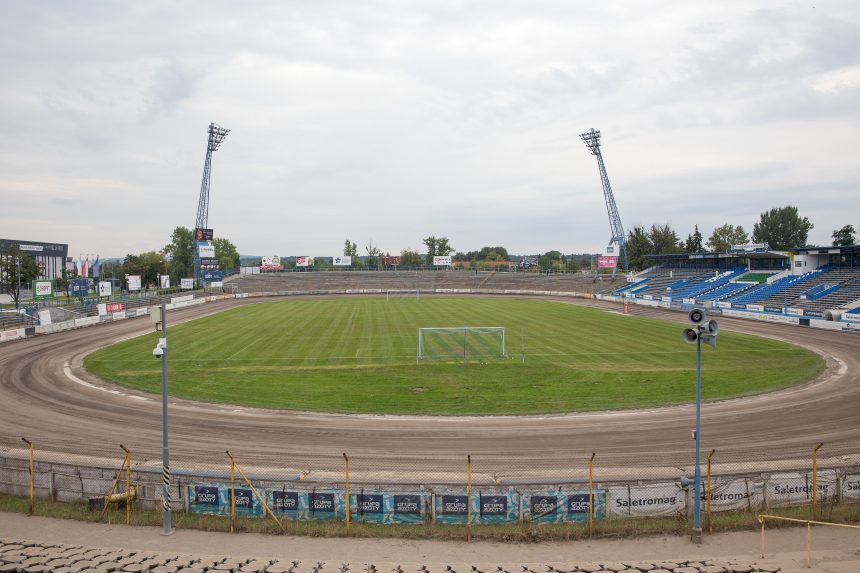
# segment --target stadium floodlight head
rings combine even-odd
[[[600,155],[600,138],[601,134],[600,131],[592,128],[588,131],[580,134],[580,136],[590,151],[594,155]]]
[[[217,151],[223,141],[226,137],[230,130],[217,125],[213,123],[210,123],[208,134],[209,132],[208,147],[208,151]]]

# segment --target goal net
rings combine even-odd
[[[391,290],[385,290],[385,297],[386,301],[395,298],[411,298],[420,299],[420,289],[395,289]]]
[[[487,360],[506,358],[505,343],[505,327],[448,327],[446,328],[418,328],[417,358],[419,361],[428,359],[450,361]]]

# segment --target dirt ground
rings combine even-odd
[[[663,536],[624,540],[605,540],[543,543],[455,542],[378,539],[335,539],[249,534],[212,533],[188,530],[176,531],[172,536],[162,536],[160,528],[85,523],[2,512],[0,516],[0,537],[5,538],[131,550],[242,557],[366,563],[398,562],[403,563],[530,563],[665,560],[683,559],[730,558],[760,562],[760,533],[753,531],[708,535],[700,546],[691,543],[688,538]],[[817,527],[813,529],[813,547],[815,559],[820,562],[856,563],[860,572],[860,530]],[[806,538],[805,528],[775,530],[766,533],[767,562],[779,563],[786,569],[796,568],[803,563]]]

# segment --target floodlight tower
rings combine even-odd
[[[211,122],[208,129],[208,141],[201,187],[195,224],[191,231],[194,232],[198,229],[203,229],[208,227],[208,220],[209,198],[212,153],[218,149],[230,130],[221,127]],[[192,237],[195,242],[194,255],[194,267],[195,281],[198,282],[200,278],[200,258],[196,242],[196,237]]]
[[[628,272],[628,262],[624,230],[604,164],[600,148],[600,131],[593,128],[579,135],[590,151],[597,159],[607,208],[612,236],[608,245],[617,245],[619,258],[624,272]],[[613,279],[615,274],[615,269],[613,269]]]

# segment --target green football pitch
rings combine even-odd
[[[515,299],[405,297],[401,298],[344,298],[289,300],[251,304],[168,328],[170,395],[205,401],[274,408],[336,412],[419,414],[512,414],[583,411],[668,405],[695,401],[695,346],[682,342],[680,324],[551,301]],[[785,343],[722,331],[716,349],[703,345],[703,397],[708,400],[766,392],[810,380],[823,370],[823,360],[814,353]],[[161,365],[151,354],[159,335],[152,333],[99,350],[86,357],[85,367],[108,381],[149,392],[160,393]],[[498,334],[483,333],[431,333],[424,342],[428,358],[417,360],[417,329],[424,327],[505,327],[505,357]]]

